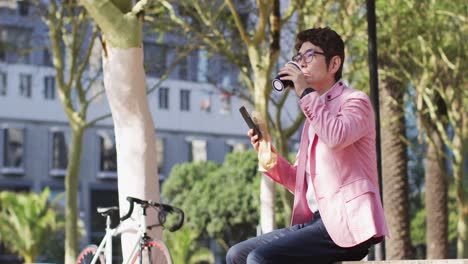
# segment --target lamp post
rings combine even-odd
[[[366,0],[367,12],[368,36],[368,51],[369,65],[370,87],[370,97],[374,108],[376,121],[376,142],[377,164],[379,182],[379,186],[381,195],[383,195],[382,188],[382,177],[381,154],[381,147],[380,140],[381,142],[380,131],[380,121],[379,100],[378,77],[377,52],[376,29],[375,2],[375,0]],[[385,260],[385,240],[375,246],[375,260]]]

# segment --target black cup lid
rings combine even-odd
[[[280,82],[282,81],[278,79],[274,79],[272,82],[272,85],[275,90],[280,92],[284,90],[284,86],[282,82]]]

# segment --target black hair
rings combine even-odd
[[[323,28],[319,27],[317,28],[313,28],[301,31],[297,34],[295,48],[297,52],[305,42],[310,42],[314,45],[320,47],[323,51],[325,56],[327,67],[329,66],[331,59],[335,56],[339,56],[341,59],[341,64],[339,69],[335,74],[335,81],[338,81],[342,76],[343,65],[345,57],[344,52],[344,43],[340,35],[339,35],[333,30],[328,27]]]

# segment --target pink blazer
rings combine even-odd
[[[332,240],[341,247],[352,247],[373,237],[385,236],[388,232],[380,198],[376,158],[375,133],[375,122],[373,109],[368,96],[362,92],[348,87],[340,81],[331,88],[324,101],[320,100],[319,95],[315,92],[308,94],[298,102],[306,118],[301,137],[301,142],[295,165],[291,165],[284,157],[279,156],[276,166],[264,173],[277,182],[283,185],[295,195],[291,225],[308,222],[314,214],[309,210],[306,197],[307,183],[305,178],[306,154],[309,142],[308,135],[309,124],[314,128],[315,133],[310,162],[311,176],[320,214],[324,224]]]

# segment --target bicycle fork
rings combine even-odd
[[[143,253],[145,246],[150,239],[151,241],[151,238],[147,235],[146,228],[147,228],[146,223],[146,207],[141,207],[142,211],[139,229],[138,233],[142,235],[137,239],[139,239],[139,243],[135,243],[135,247],[132,250],[130,256],[130,260],[135,256],[137,251],[139,254],[139,264],[143,264]],[[151,248],[147,246],[148,259],[149,263],[152,264],[153,262],[152,256],[151,253]]]

